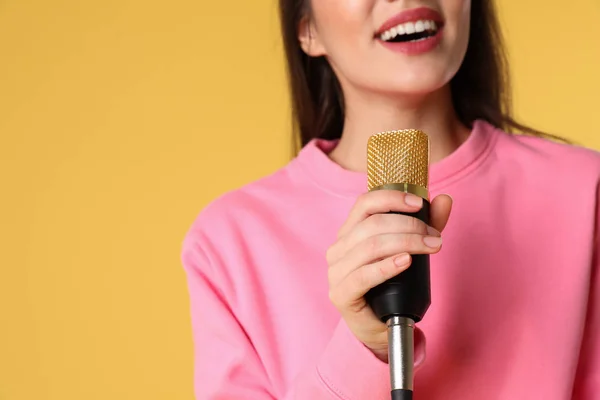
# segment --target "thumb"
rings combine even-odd
[[[441,232],[442,232],[446,225],[448,221],[450,214],[453,202],[452,198],[448,195],[443,194],[436,197],[432,200],[430,210],[430,225],[434,228]]]

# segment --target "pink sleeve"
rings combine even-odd
[[[275,393],[260,358],[239,322],[211,273],[208,261],[196,244],[187,241],[182,252],[182,260],[187,276],[191,306],[194,349],[194,382],[195,396],[199,400],[236,399],[265,400],[269,399],[300,400],[354,400],[388,398],[390,389],[388,365],[379,360],[357,340],[341,319],[318,363],[302,372],[285,393]],[[419,340],[423,347],[425,340]]]
[[[573,400],[588,400],[597,399],[600,392],[600,183],[598,187],[596,226],[594,241],[594,250],[587,315],[587,319],[580,353],[579,364],[577,370],[574,386]]]

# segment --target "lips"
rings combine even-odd
[[[389,19],[379,28],[374,35],[378,38],[385,32],[407,22],[428,21],[426,20],[433,21],[440,27],[442,27],[444,23],[444,19],[440,13],[430,8],[422,7],[404,11]]]

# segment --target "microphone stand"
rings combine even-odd
[[[392,400],[412,400],[413,396],[414,362],[414,329],[415,323],[411,318],[397,316],[393,316],[387,320],[388,334],[388,359],[390,371],[391,387],[391,396]]]

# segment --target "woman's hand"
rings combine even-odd
[[[410,266],[411,262],[410,254],[432,254],[439,251],[442,243],[440,234],[448,220],[453,200],[448,195],[441,195],[432,200],[430,211],[430,226],[413,217],[396,214],[385,214],[391,211],[400,212],[416,212],[421,208],[423,201],[420,197],[393,190],[380,190],[366,193],[359,197],[343,226],[339,229],[337,241],[329,248],[327,253],[329,288],[329,297],[354,335],[382,361],[387,361],[387,326],[377,318],[363,296],[372,288],[399,274]]]

